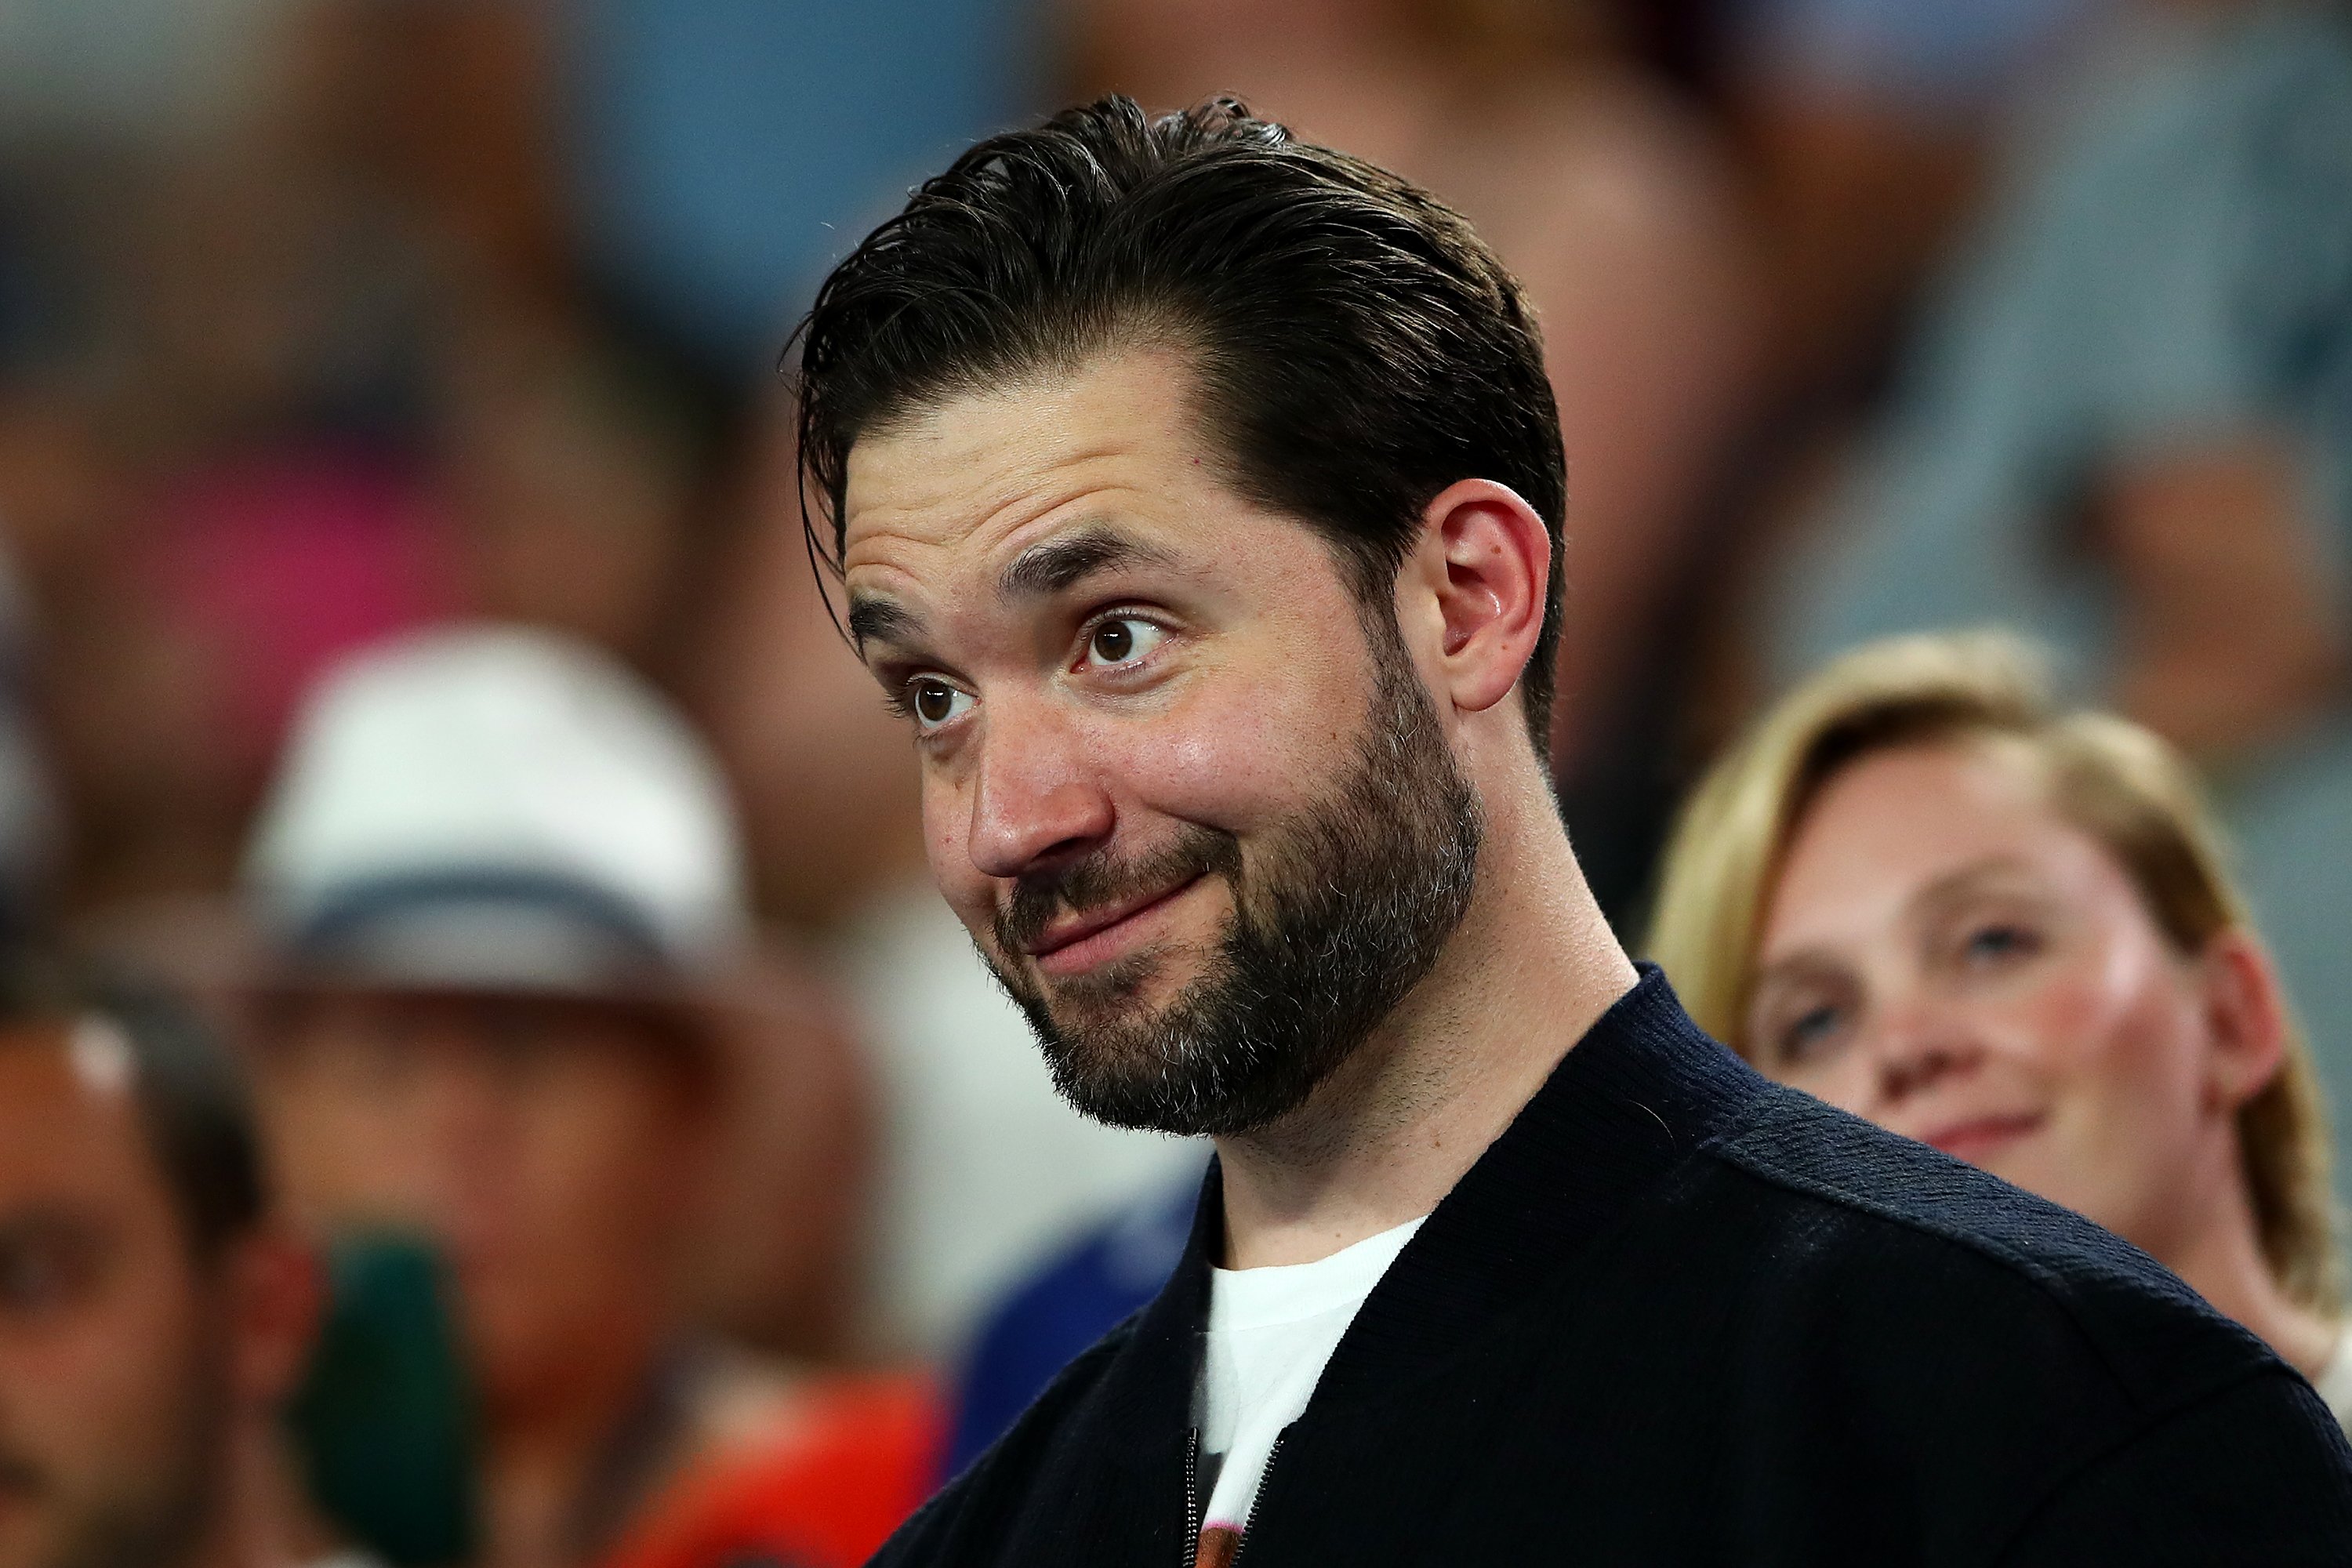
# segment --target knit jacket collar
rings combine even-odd
[[[1320,1425],[1402,1383],[1440,1370],[1448,1349],[1477,1338],[1482,1326],[1529,1299],[1565,1261],[1617,1225],[1690,1153],[1726,1129],[1769,1085],[1689,1021],[1660,971],[1645,963],[1637,984],[1597,1019],[1526,1106],[1429,1216],[1365,1302],[1322,1376],[1306,1420]],[[1108,1432],[1124,1459],[1167,1476],[1181,1466],[1207,1316],[1211,1267],[1224,1252],[1221,1166],[1211,1162],[1183,1258],[1106,1372],[1102,1391]]]

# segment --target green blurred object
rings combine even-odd
[[[318,1346],[289,1416],[294,1441],[316,1502],[333,1523],[394,1568],[441,1568],[468,1560],[477,1536],[473,1409],[451,1315],[446,1274],[432,1247],[405,1235],[370,1233],[342,1237],[328,1247],[329,1308]]]

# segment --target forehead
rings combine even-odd
[[[1972,867],[1998,863],[2040,880],[2095,897],[2130,890],[2123,873],[2102,846],[2059,814],[2032,758],[2012,742],[1990,740],[1927,743],[1871,752],[1833,773],[1807,808],[1792,836],[1772,896],[1765,945],[1769,951],[1839,931],[1853,936],[1890,928],[1920,894]]]
[[[152,1163],[131,1084],[102,1054],[77,1048],[70,1029],[59,1024],[0,1031],[0,1205],[36,1201],[163,1202],[160,1178]]]
[[[1150,524],[1211,500],[1238,501],[1221,478],[1213,449],[1190,415],[1191,374],[1173,350],[1142,349],[1102,357],[1066,374],[1049,374],[925,408],[903,422],[859,439],[848,456],[843,560],[853,587],[898,592],[1003,559],[1062,522],[1102,512]]]

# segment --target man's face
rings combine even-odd
[[[425,1234],[442,1247],[453,1272],[476,1370],[493,1405],[530,1405],[561,1386],[584,1359],[632,1353],[660,1308],[701,1114],[700,1097],[654,1019],[617,1007],[543,998],[356,993],[313,998],[287,1019],[264,1060],[265,1120],[289,1200],[310,1221],[333,1226],[387,1226]]]
[[[193,1262],[179,1219],[148,1149],[129,1079],[130,1057],[121,1042],[94,1025],[75,1037],[59,1027],[0,1040],[0,1568],[152,1568],[181,1562],[207,1521],[221,1480],[216,1468],[227,1424],[226,1329],[215,1284]]]
[[[858,442],[850,455],[845,550],[852,626],[864,658],[917,734],[928,850],[939,883],[998,976],[1035,1023],[1060,1087],[1081,1110],[1108,1121],[1189,1133],[1248,1131],[1296,1108],[1429,970],[1468,904],[1479,834],[1478,808],[1388,605],[1360,605],[1328,546],[1307,526],[1237,494],[1186,413],[1187,372],[1172,353],[1139,352],[1103,359],[1069,376],[954,400]]]

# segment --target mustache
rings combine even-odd
[[[1160,892],[1206,875],[1221,875],[1237,883],[1241,868],[1240,842],[1233,834],[1190,823],[1165,847],[1133,858],[1117,858],[1106,847],[1058,869],[1021,879],[992,923],[1000,951],[1009,955],[1029,950],[1058,914],[1082,915],[1095,909]]]

